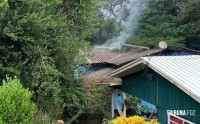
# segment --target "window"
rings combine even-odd
[[[168,124],[196,124],[180,117],[170,114],[168,114]]]

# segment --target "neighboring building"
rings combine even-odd
[[[199,54],[199,52],[191,51],[183,51],[176,55],[180,56],[169,56],[175,54],[159,54],[157,54],[161,56],[156,56],[142,57],[126,65],[119,68],[111,73],[110,73],[109,77],[116,77],[122,79],[122,85],[118,89],[153,104],[157,106],[157,118],[161,124],[200,124],[200,55],[190,55],[193,54]]]

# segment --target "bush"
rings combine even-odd
[[[149,121],[145,121],[145,119],[141,117],[137,116],[132,116],[127,118],[124,116],[120,116],[122,117],[118,117],[110,122],[109,124],[159,124],[157,121],[157,119],[153,119]]]
[[[54,124],[55,120],[54,122],[53,120],[46,112],[41,109],[37,111],[34,115],[34,116],[31,121],[31,124]]]
[[[28,89],[22,88],[24,87],[20,84],[20,80],[15,77],[15,78],[6,77],[6,78],[7,79],[3,80],[3,84],[4,85],[0,86],[0,122],[8,124],[28,124],[32,118],[35,111],[36,111],[36,107],[34,103],[32,103],[30,99],[32,94]]]

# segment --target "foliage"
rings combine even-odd
[[[126,95],[126,99],[124,100],[127,110],[128,110],[126,114],[128,116],[136,114],[136,113],[141,110],[138,109],[138,105],[140,105],[141,101],[141,100],[136,97],[131,96],[133,95],[127,94]]]
[[[91,36],[94,31],[94,24],[95,12],[92,10],[95,8],[96,0],[83,0],[79,1],[71,0],[47,0],[49,1],[39,0],[0,0],[0,55],[0,70],[1,74],[0,79],[4,79],[6,74],[10,76],[17,75],[21,80],[23,85],[33,91],[33,99],[39,109],[44,109],[48,113],[53,113],[49,115],[54,119],[62,117],[71,122],[77,118],[81,114],[82,114],[86,104],[86,97],[84,94],[84,86],[83,82],[74,76],[74,71],[79,63],[83,63],[84,59],[79,53],[79,48],[84,50],[89,48],[89,44],[84,40]]]
[[[100,45],[104,43],[106,41],[113,37],[118,35],[121,29],[121,28],[117,23],[114,18],[104,18],[104,15],[103,17],[102,13],[97,14],[99,15],[97,19],[96,18],[97,24],[95,26],[97,30],[98,28],[97,33],[96,31],[90,39],[89,38],[90,42],[91,42],[96,45]]]
[[[31,124],[53,124],[55,121],[52,120],[48,114],[49,113],[47,113],[43,110],[41,109],[37,111],[34,115],[31,121]]]
[[[20,82],[20,80],[15,77],[15,78],[6,77],[6,78],[7,79],[3,80],[3,84],[0,88],[0,119],[3,123],[7,123],[11,124],[12,123],[21,124],[30,123],[31,118],[32,120],[33,115],[36,110],[36,107],[34,103],[32,103],[30,99],[32,94],[28,89],[24,89]]]
[[[109,124],[110,121],[106,118],[103,119],[101,124]]]
[[[126,93],[126,97],[125,101],[127,108],[137,107],[136,106],[141,102],[138,98],[131,96],[133,95],[127,94]]]
[[[110,107],[108,103],[110,103],[109,95],[110,97],[111,93],[110,95],[110,89],[108,87],[100,85],[96,85],[95,83],[90,83],[90,85],[88,89],[87,94],[89,97],[86,109],[85,110],[86,114],[91,115],[92,115],[96,118],[100,120],[104,119],[102,118],[107,118],[109,117],[109,113],[108,108]]]
[[[109,124],[159,124],[157,121],[157,119],[153,119],[149,121],[145,121],[143,117],[135,116],[127,117],[127,118],[124,116],[120,116],[122,117],[118,117],[110,122]]]
[[[199,8],[200,2],[198,1],[194,1],[178,0],[174,1],[158,0],[150,0],[148,6],[144,12],[143,11],[142,17],[140,21],[140,27],[137,34],[133,36],[128,39],[127,43],[139,45],[143,45],[151,47],[156,47],[160,41],[164,41],[168,43],[169,46],[181,46],[185,45],[187,47],[194,49],[200,50],[199,29],[199,21],[200,19],[197,13],[199,13]]]
[[[167,42],[169,46],[185,46],[193,49],[200,50],[200,32],[199,27],[200,23],[199,8],[200,2],[197,0],[187,1],[189,0],[149,0],[147,4],[140,5],[145,8],[141,15],[138,27],[139,27],[133,34],[126,42],[130,44],[152,47],[156,47],[161,40]],[[97,15],[100,15],[100,18],[97,18],[96,22],[97,33],[89,40],[96,44],[102,44],[112,38],[117,36],[122,28],[121,22],[126,19],[131,14],[128,6],[131,0],[103,0],[97,12]],[[106,22],[112,18],[113,23],[108,23]],[[136,25],[131,25],[134,27]],[[146,1],[143,2],[146,3]]]
[[[114,18],[119,20],[124,19],[128,18],[127,17],[130,13],[129,14],[129,9],[128,5],[130,4],[130,0],[104,0],[104,4],[102,5],[103,11],[105,11],[104,13],[108,14],[106,15],[110,17],[114,17]]]
[[[96,9],[96,18],[95,23],[96,21],[95,27],[97,30],[89,40],[92,44],[96,45],[100,45],[112,38],[118,36],[123,27],[122,24],[123,19],[124,20],[126,20],[130,13],[129,12],[130,7],[128,6],[130,1],[128,0],[104,0],[100,1],[97,8]]]
[[[199,31],[200,27],[199,28],[200,24],[200,18],[199,14],[196,14],[200,12],[199,8],[200,4],[200,1],[189,1],[185,8],[185,10],[183,14],[182,21],[182,23],[188,27],[187,30],[186,40],[185,45],[190,48],[198,50],[200,50],[200,29]]]
[[[50,0],[46,1],[36,0],[0,0],[0,66],[0,80],[4,79],[6,75],[11,76],[17,75],[20,79],[24,87],[29,88],[33,93],[33,100],[39,109],[45,110],[52,119],[62,117],[69,122],[75,121],[80,115],[84,113],[87,104],[93,104],[90,108],[92,114],[99,114],[97,113],[103,109],[98,109],[102,101],[94,100],[85,95],[84,83],[76,76],[74,74],[74,70],[76,70],[78,65],[82,64],[85,60],[85,58],[79,54],[79,49],[88,50],[90,46],[86,39],[99,44],[119,34],[121,27],[114,18],[107,18],[102,14],[101,7],[109,7],[109,4],[115,3],[122,5],[123,11],[126,13],[124,19],[129,13],[124,3],[128,2],[129,0],[120,1],[118,0],[111,0],[110,3],[106,0],[100,2],[96,0],[83,0],[79,1],[73,0]],[[182,45],[185,41],[185,45],[191,48],[200,49],[199,16],[198,17],[200,1],[170,0],[150,0],[149,4],[142,16],[137,34],[129,39],[127,43],[145,45],[153,47],[160,41],[165,41],[170,45]],[[105,90],[98,90],[94,88],[95,97],[104,98],[98,94]]]
[[[149,2],[148,8],[144,10],[141,21],[140,22],[140,30],[139,30],[137,35],[136,36],[132,36],[128,41],[128,43],[132,44],[149,46],[150,47],[156,47],[156,46],[160,41],[164,41],[168,43],[170,45],[182,45],[184,40],[184,35],[186,34],[186,30],[184,29],[188,28],[184,25],[181,25],[181,18],[180,14],[182,11],[178,8],[176,7],[180,4],[182,4],[182,2],[176,1],[153,0]]]

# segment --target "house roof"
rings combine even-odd
[[[141,70],[146,66],[150,67],[152,69],[175,85],[186,93],[200,103],[200,65],[200,55],[188,55],[186,56],[159,56],[147,57],[143,57],[128,64],[112,72],[109,76],[113,77],[122,77],[138,71]]]
[[[152,54],[157,53],[162,51],[162,49],[152,49],[148,51],[143,49],[132,49],[128,51],[120,51],[112,50],[108,48],[93,48],[92,51],[94,53],[94,57],[93,55],[92,57],[88,58],[88,63],[91,64],[106,63],[116,65],[118,66],[129,62],[133,60],[137,59],[143,56],[147,56],[148,54]]]
[[[103,85],[112,86],[121,85],[121,80],[120,78],[112,77],[108,77],[108,74],[114,70],[114,68],[105,68],[97,70],[94,71],[88,72],[82,75],[81,76],[85,83],[90,83],[92,82],[98,85]]]

